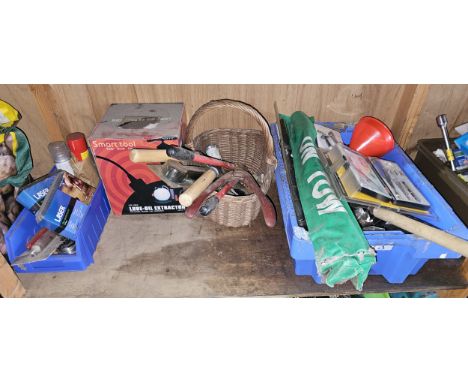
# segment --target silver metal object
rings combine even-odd
[[[362,227],[366,227],[371,226],[375,224],[374,220],[371,216],[367,209],[365,209],[361,207],[358,207],[354,208],[354,213],[356,217],[357,220]]]
[[[53,231],[48,231],[38,239],[36,243],[32,245],[31,249],[26,251],[12,262],[13,265],[17,265],[24,270],[24,264],[26,264],[39,261],[44,260],[51,256],[67,239],[59,235]]]
[[[53,254],[54,255],[65,254],[72,255],[76,254],[76,242],[70,239],[66,239],[66,241],[61,244]]]
[[[206,147],[206,155],[218,159],[222,159],[219,149],[216,145],[212,144],[211,144]]]
[[[450,155],[449,152],[452,153],[452,151],[450,147],[449,137],[447,128],[448,124],[448,120],[446,114],[442,114],[438,116],[437,115],[436,120],[437,124],[442,131],[443,137],[444,139],[447,152],[448,159],[450,163],[452,171],[456,171],[456,168],[454,159],[450,159],[450,156],[453,157],[453,154]]]

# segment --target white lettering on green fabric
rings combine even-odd
[[[323,179],[319,179],[313,186],[312,191],[312,197],[317,200],[324,197],[324,196],[328,195],[323,201],[317,204],[317,211],[319,215],[338,212],[346,212],[345,208],[334,193],[326,179],[325,174],[321,171],[316,171],[307,178],[307,183],[311,183],[314,179],[319,177],[323,177]],[[321,186],[325,186],[325,188],[319,189]]]

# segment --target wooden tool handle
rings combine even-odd
[[[268,227],[273,228],[276,224],[276,211],[274,206],[270,199],[265,195],[263,193],[259,194],[256,195],[259,199],[261,206],[265,222]]]
[[[374,208],[372,212],[375,217],[388,222],[409,232],[447,248],[468,258],[468,241],[457,237],[448,233],[425,224],[414,220],[395,212],[382,208]]]
[[[167,155],[166,150],[158,149],[132,149],[129,154],[131,162],[140,163],[145,163],[164,162],[169,161],[167,160],[172,159]]]
[[[185,191],[179,196],[179,203],[185,207],[189,207],[198,196],[214,181],[217,175],[216,171],[210,168],[205,172]]]

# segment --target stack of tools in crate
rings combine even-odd
[[[443,199],[424,178],[405,154],[394,142],[390,131],[382,122],[372,117],[363,117],[355,126],[336,123],[315,123],[314,119],[301,112],[297,112],[290,116],[277,114],[277,126],[272,129],[278,161],[276,177],[288,242],[295,265],[296,275],[311,275],[317,283],[325,282],[330,286],[351,280],[357,289],[361,289],[368,274],[382,275],[392,283],[403,282],[409,274],[416,274],[429,258],[457,258],[461,255],[468,256],[468,231],[461,221],[454,215]]]
[[[29,144],[26,135],[16,126],[21,118],[20,114],[13,106],[0,99],[0,230],[0,256],[7,253],[5,237],[11,225],[16,219],[21,209],[20,205],[16,202],[15,197],[19,187],[23,185],[27,180],[32,168],[32,162]]]
[[[102,127],[98,125],[91,138],[96,157],[100,162],[110,162],[129,177],[131,190],[123,190],[127,192],[119,200],[110,195],[110,201],[116,211],[124,213],[173,212],[185,211],[187,217],[206,216],[220,224],[233,227],[248,225],[258,214],[261,208],[266,226],[273,227],[276,222],[276,212],[270,199],[265,195],[269,188],[273,174],[275,162],[273,151],[273,144],[268,124],[263,116],[250,105],[234,100],[216,100],[208,103],[199,108],[190,121],[186,132],[183,123],[162,135],[157,129],[152,135],[148,135],[149,129],[141,120],[138,128],[146,128],[146,138],[142,132],[133,131],[134,137],[138,134],[138,139],[123,145],[122,141],[102,141],[102,131],[112,123],[117,124],[121,123],[123,115],[116,107],[124,107],[132,111],[132,105],[112,105],[102,123]],[[201,128],[198,134],[196,123],[202,115],[211,110],[224,108],[235,108],[253,116],[260,126],[258,130],[245,128],[231,129],[205,130]],[[142,106],[148,109],[138,111],[141,118],[149,118],[151,112],[171,105],[152,104]],[[154,182],[149,183],[129,172],[132,167],[142,169]],[[183,106],[179,103],[180,107],[167,115],[179,121],[184,121]],[[102,173],[108,195],[114,181]],[[114,147],[127,147],[114,155]],[[100,165],[100,172],[104,167],[104,163]],[[114,139],[117,133],[114,129]],[[107,157],[102,156],[107,151]]]
[[[17,201],[25,208],[9,231],[6,237],[9,259],[17,272],[42,272],[83,270],[93,262],[93,254],[109,213],[109,208],[92,159],[89,153],[85,136],[80,131],[68,135],[66,141],[58,141],[50,143],[48,148],[55,165],[51,172],[32,182],[23,185],[18,192]]]

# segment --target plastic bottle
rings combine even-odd
[[[56,141],[49,143],[48,148],[50,154],[55,164],[56,168],[66,171],[73,175],[78,176],[78,172],[76,167],[72,159],[70,151],[64,141]]]

